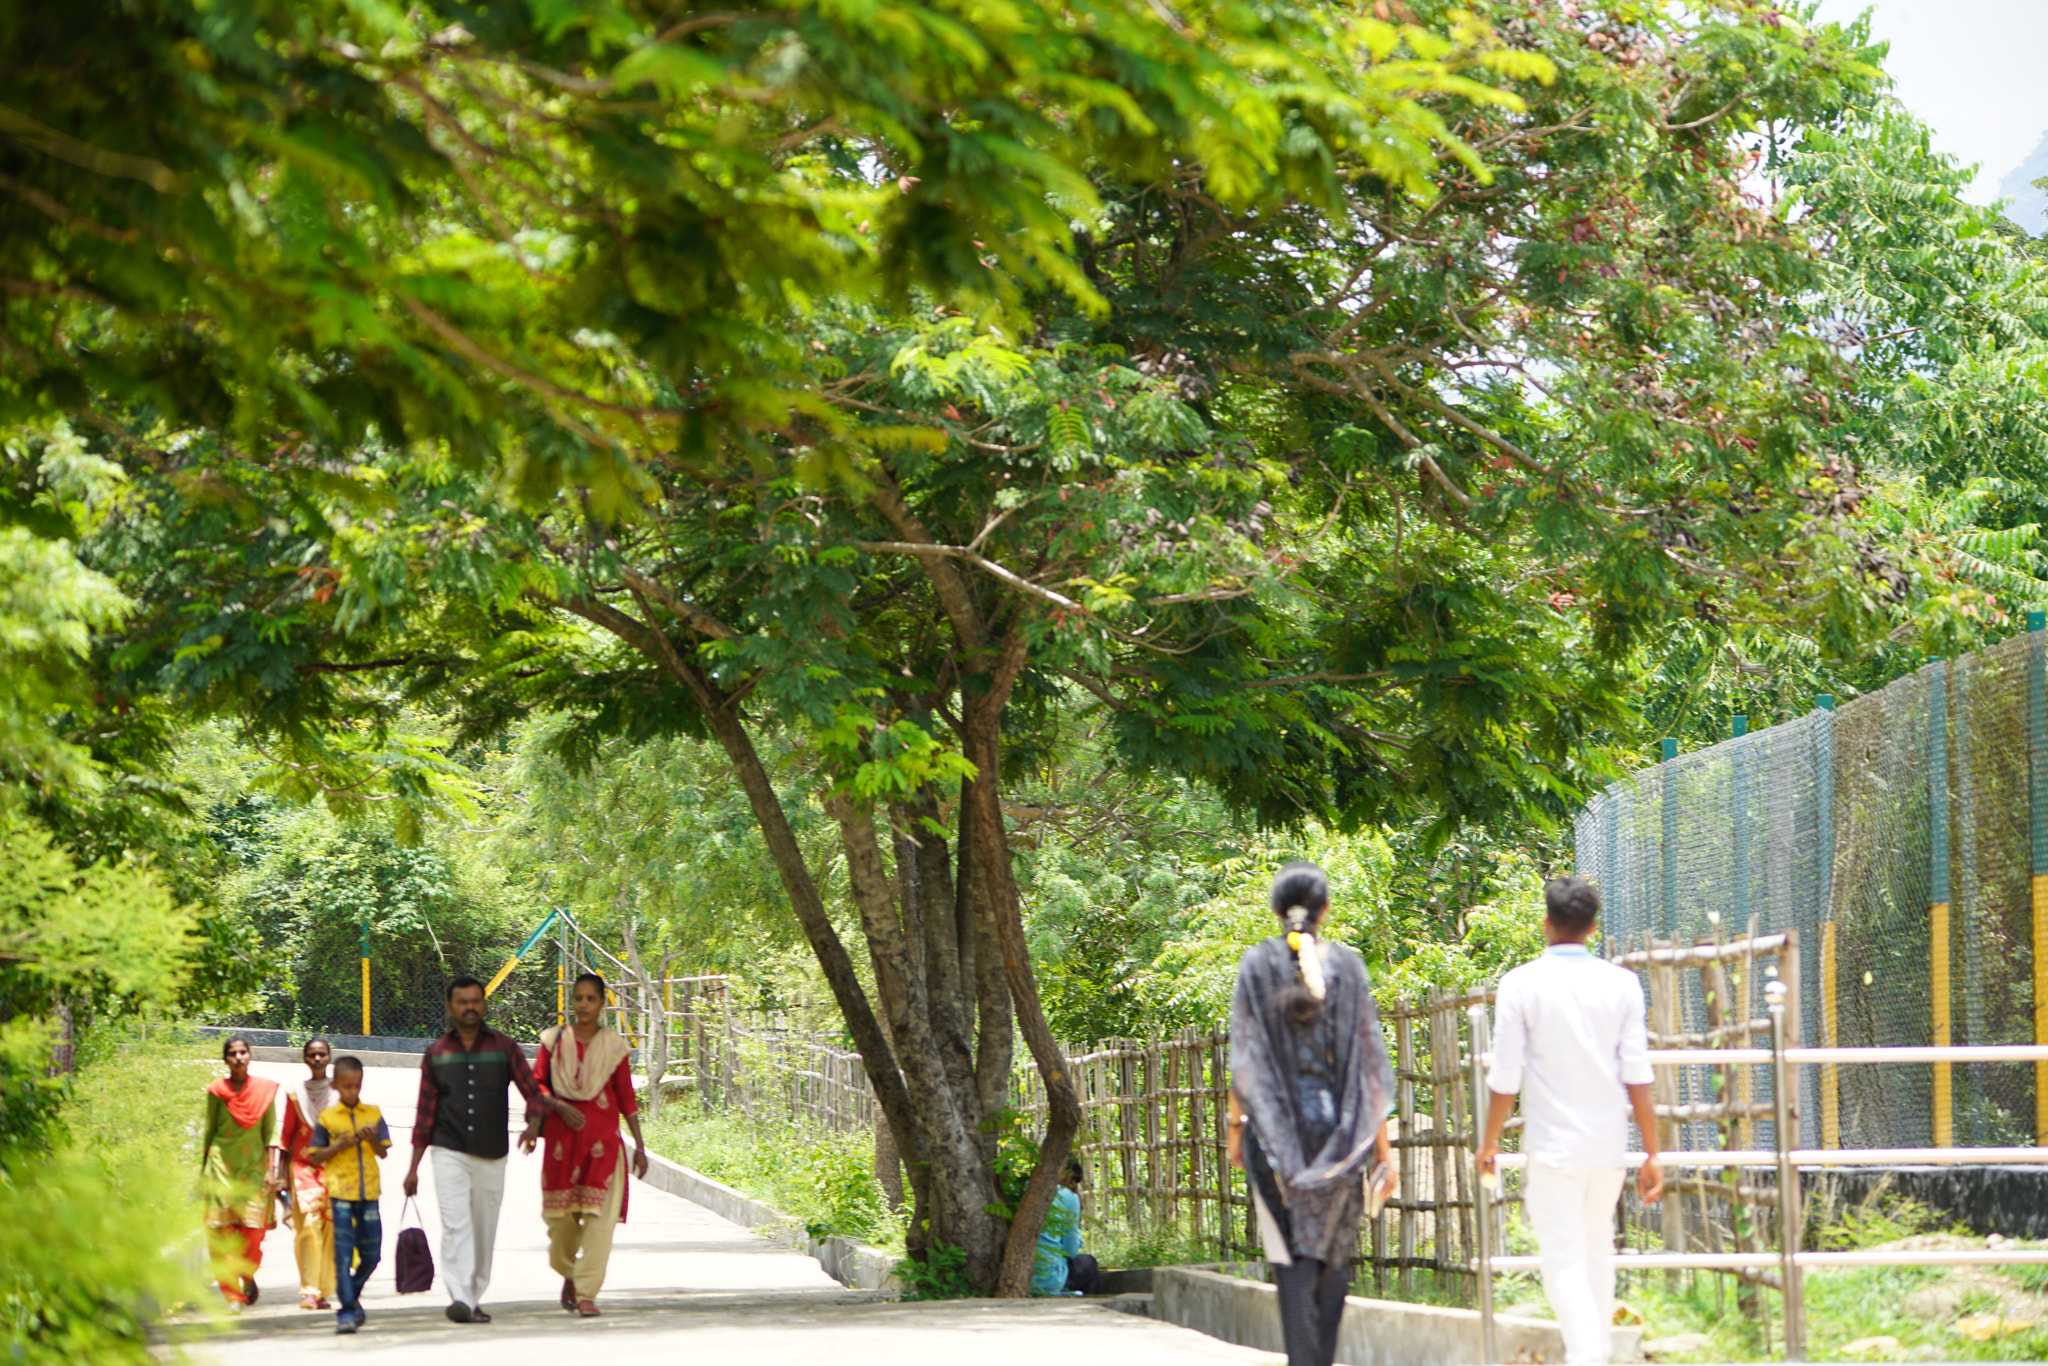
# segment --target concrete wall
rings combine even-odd
[[[366,1067],[406,1069],[416,1072],[422,1064],[423,1054],[418,1052],[397,1052],[370,1050],[336,1049],[334,1056],[354,1056]],[[256,1044],[251,1047],[252,1059],[272,1063],[302,1063],[302,1050],[297,1047],[273,1047]]]
[[[1346,1366],[1465,1366],[1482,1361],[1478,1312],[1350,1296],[1342,1320],[1335,1359]],[[1275,1288],[1259,1281],[1199,1268],[1159,1267],[1152,1272],[1153,1316],[1227,1341],[1261,1350],[1285,1351]],[[1562,1362],[1563,1339],[1555,1323],[1536,1319],[1496,1317],[1496,1348],[1499,1361]],[[1640,1329],[1615,1329],[1614,1360],[1640,1361]]]
[[[235,1034],[248,1038],[253,1049],[277,1048],[289,1050],[289,1060],[297,1061],[302,1046],[311,1032],[219,1026],[193,1026],[191,1032],[206,1040],[222,1040]],[[425,1037],[393,1036],[327,1035],[334,1053],[410,1053],[415,1064],[433,1039]]]
[[[650,1153],[647,1183],[700,1205],[732,1222],[751,1229],[783,1246],[805,1249],[835,1279],[852,1288],[896,1292],[901,1288],[894,1275],[895,1258],[874,1248],[837,1236],[820,1241],[811,1239],[796,1219],[687,1167]]]

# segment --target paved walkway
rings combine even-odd
[[[455,1325],[444,1319],[445,1293],[399,1297],[391,1273],[417,1082],[416,1071],[373,1067],[366,1075],[365,1099],[384,1108],[397,1141],[384,1166],[385,1260],[364,1294],[369,1325],[354,1338],[334,1335],[332,1314],[299,1310],[290,1230],[280,1226],[267,1239],[259,1305],[239,1319],[233,1337],[199,1346],[196,1355],[224,1366],[266,1366],[332,1353],[368,1366],[434,1362],[435,1366],[558,1366],[564,1360],[601,1360],[604,1366],[687,1361],[694,1366],[913,1366],[970,1361],[979,1366],[1164,1366],[1168,1363],[1272,1363],[1275,1354],[1237,1347],[1179,1328],[1076,1301],[971,1301],[927,1305],[891,1303],[838,1285],[810,1257],[780,1248],[688,1201],[635,1182],[627,1222],[618,1234],[598,1320],[578,1320],[558,1308],[559,1279],[549,1270],[539,1196],[539,1157],[512,1154],[487,1306],[495,1320],[489,1325]],[[439,1231],[430,1167],[423,1166],[419,1210],[438,1253]],[[256,1063],[251,1070],[281,1082],[304,1076],[296,1065]]]

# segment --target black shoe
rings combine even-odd
[[[357,1332],[359,1326],[355,1316],[344,1311],[337,1319],[336,1330],[337,1335],[351,1335]]]
[[[449,1304],[446,1310],[446,1316],[450,1321],[461,1324],[466,1324],[474,1321],[473,1314],[469,1306],[457,1301]]]

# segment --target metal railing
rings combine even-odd
[[[1859,1166],[2048,1164],[2048,1147],[1805,1149],[1791,1147],[1791,1068],[1802,1065],[1986,1062],[2048,1063],[2048,1046],[2024,1045],[1941,1047],[1787,1047],[1786,986],[1775,980],[1766,987],[1772,1042],[1770,1049],[1670,1049],[1650,1051],[1652,1066],[1763,1065],[1773,1068],[1774,1149],[1766,1151],[1683,1151],[1659,1154],[1660,1165],[1676,1167],[1776,1167],[1778,1178],[1779,1250],[1721,1253],[1619,1253],[1616,1270],[1729,1270],[1777,1266],[1783,1296],[1786,1361],[1806,1360],[1802,1273],[1807,1267],[2048,1264],[2048,1249],[1803,1251],[1799,1175],[1801,1169]],[[1477,1277],[1483,1363],[1498,1363],[1491,1278],[1498,1272],[1541,1269],[1540,1256],[1495,1254],[1497,1201],[1483,1182],[1477,1182]],[[1484,1008],[1473,1006],[1470,1012],[1473,1044],[1468,1066],[1475,1114],[1484,1115],[1489,1100],[1485,1074],[1492,1057]],[[1499,1168],[1526,1168],[1524,1155],[1502,1153]],[[1627,1155],[1628,1168],[1638,1168],[1648,1159],[1640,1152]]]
[[[608,983],[607,1011],[614,1026],[634,1048],[637,1067],[647,1074],[652,1104],[664,1081],[681,1082],[705,1109],[736,1109],[750,1118],[795,1123],[820,1133],[872,1132],[878,1112],[860,1055],[808,1030],[775,1023],[775,1016],[757,1017],[733,1001],[725,975],[673,975],[661,966],[635,965],[612,953],[564,910],[554,921],[557,952],[557,1021],[567,1023],[571,982],[578,972],[594,971]]]

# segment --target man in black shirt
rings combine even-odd
[[[509,1144],[508,1086],[516,1086],[525,1100],[525,1137],[537,1136],[545,1109],[574,1109],[543,1094],[519,1045],[485,1024],[486,990],[476,978],[463,976],[449,984],[447,1001],[453,1027],[429,1046],[424,1057],[413,1137],[413,1157],[402,1187],[408,1197],[417,1196],[419,1165],[431,1146],[441,1226],[442,1278],[452,1300],[446,1315],[457,1323],[490,1322],[480,1303],[489,1282]]]

